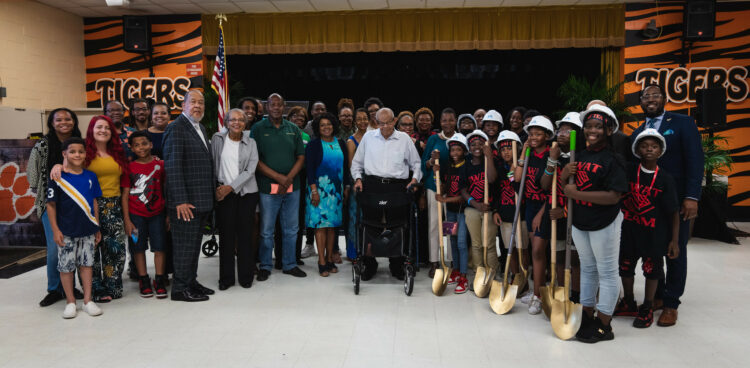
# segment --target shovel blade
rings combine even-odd
[[[444,269],[438,267],[435,271],[434,276],[432,280],[432,291],[434,295],[438,296],[442,296],[447,286],[447,282],[444,283],[443,280],[446,278]]]
[[[517,288],[517,297],[520,297],[520,293],[522,293],[528,281],[528,273],[526,272],[522,272],[514,276],[513,283]]]
[[[483,298],[487,296],[490,290],[490,284],[485,282],[488,278],[488,270],[483,266],[478,266],[476,272],[475,277],[473,281],[473,286],[475,295],[480,298]]]
[[[557,337],[563,340],[567,340],[575,336],[580,327],[582,319],[582,305],[574,303],[569,300],[563,301],[553,300],[550,318],[550,322],[554,332]]]
[[[489,298],[491,308],[496,314],[500,315],[508,313],[513,307],[516,300],[517,290],[517,286],[508,284],[506,289],[501,282],[493,280]]]

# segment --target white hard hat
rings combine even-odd
[[[581,121],[585,123],[586,116],[592,113],[601,113],[607,115],[614,123],[614,130],[612,131],[617,131],[619,128],[619,123],[613,111],[608,107],[598,104],[594,104],[587,110],[580,113],[580,117]]]
[[[492,109],[493,110],[490,110],[485,114],[483,119],[483,123],[487,121],[494,121],[499,123],[500,128],[502,128],[504,124],[503,119],[500,113],[499,114],[496,110]]]
[[[556,121],[556,125],[558,129],[562,123],[568,123],[578,127],[582,129],[583,125],[580,119],[580,113],[578,112],[569,112],[560,120]]]
[[[457,122],[457,123],[460,128],[460,124],[462,120],[467,118],[471,120],[472,121],[474,125],[474,129],[477,129],[477,122],[473,115],[469,114],[462,114],[458,117]]]
[[[487,136],[483,131],[479,130],[474,130],[474,131],[470,133],[466,136],[467,146],[469,145],[472,138],[477,136],[482,138],[486,141],[488,141],[489,140]]]
[[[662,151],[659,157],[663,156],[666,151],[667,147],[666,146],[666,142],[663,136],[655,129],[651,128],[647,128],[636,137],[632,145],[632,151],[635,157],[641,158],[637,152],[637,147],[639,143],[642,139],[652,137],[650,138],[655,138],[661,142]]]
[[[555,130],[550,120],[544,116],[540,115],[536,115],[538,116],[534,116],[527,126],[523,127],[527,134],[530,128],[535,127],[535,126],[543,129],[547,131],[551,136],[555,134]]]
[[[500,133],[496,142],[494,143],[496,147],[499,147],[500,143],[500,142],[509,140],[514,141],[516,141],[519,145],[523,144],[518,135],[512,131],[508,130],[505,130]]]
[[[446,145],[450,151],[450,148],[452,143],[458,143],[462,145],[468,152],[468,146],[466,137],[463,134],[456,132],[446,141]]]

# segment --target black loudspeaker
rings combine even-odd
[[[147,17],[143,16],[123,16],[123,50],[130,52],[136,52],[140,53],[150,51],[150,38],[151,40],[150,28]]]
[[[700,41],[713,40],[715,36],[716,0],[688,0],[684,7],[684,14],[683,21],[684,29],[683,38],[687,41]]]
[[[700,126],[707,127],[726,124],[726,89],[722,88],[712,88],[708,89],[698,89],[696,94],[697,112],[697,119]]]

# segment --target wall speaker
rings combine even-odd
[[[699,89],[696,91],[697,115],[698,124],[703,127],[708,127],[716,125],[726,125],[726,100],[727,96],[725,88],[707,88],[705,89]]]
[[[150,28],[147,17],[143,16],[123,16],[123,49],[128,52],[136,52],[141,53],[150,51],[150,40],[151,36],[150,32]]]
[[[687,41],[700,41],[713,40],[715,36],[715,28],[716,4],[715,0],[688,0],[685,4],[683,21],[684,29],[683,38]]]

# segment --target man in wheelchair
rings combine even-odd
[[[377,197],[394,193],[403,193],[415,187],[422,175],[420,158],[411,138],[405,133],[395,130],[395,120],[393,111],[389,108],[385,107],[378,110],[375,116],[379,129],[367,132],[362,139],[352,161],[351,172],[355,181],[354,188],[355,192],[362,192],[364,197],[372,194]],[[362,280],[369,280],[375,275],[378,265],[371,250],[366,244],[363,249],[362,260],[364,267],[362,274]],[[391,208],[386,205],[386,209],[380,213],[388,223],[398,223],[401,216],[405,217],[405,223],[409,222],[408,213],[401,208]],[[392,275],[400,280],[404,279],[403,256],[389,257],[389,267]],[[378,213],[369,212],[363,214],[365,218],[377,216]],[[363,206],[362,211],[379,211],[368,206]],[[410,170],[413,174],[409,180]]]

